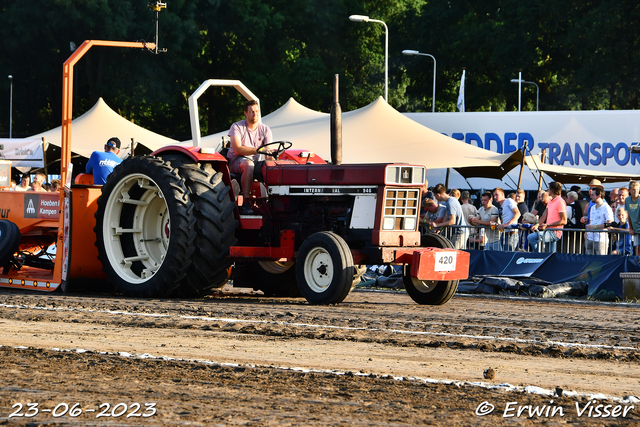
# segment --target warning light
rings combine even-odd
[[[50,282],[46,282],[46,287],[49,288],[50,288]]]
[[[21,285],[25,285],[25,283],[26,283],[24,279],[21,280]]]
[[[33,284],[34,287],[37,287],[38,284],[37,281],[34,281]]]
[[[8,284],[13,284],[13,279],[10,278],[8,282],[10,283]]]

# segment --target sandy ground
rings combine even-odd
[[[404,292],[353,292],[342,305],[327,307],[309,306],[304,300],[263,298],[233,289],[200,300],[143,300],[96,294],[42,294],[0,289],[0,425],[313,425],[452,425],[640,425],[640,327],[640,305],[458,295],[442,307],[417,306]],[[490,367],[495,369],[495,379],[485,379],[482,373]]]

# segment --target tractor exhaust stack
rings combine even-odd
[[[331,121],[331,160],[332,164],[337,165],[341,164],[342,160],[342,118],[341,107],[339,103],[339,98],[338,94],[339,90],[339,76],[337,73],[334,77],[334,94],[330,117]]]

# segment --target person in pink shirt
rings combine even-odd
[[[538,251],[538,246],[540,242],[549,243],[549,252],[556,252],[557,242],[562,236],[562,231],[558,230],[546,230],[546,228],[554,228],[552,229],[562,228],[567,222],[566,205],[561,196],[562,184],[558,182],[550,182],[548,192],[551,198],[548,203],[545,211],[542,215],[537,223],[531,228],[532,232],[528,237],[528,242],[534,252]],[[533,231],[539,231],[534,233]]]
[[[234,123],[231,127],[229,132],[230,142],[230,148],[228,152],[229,167],[231,172],[236,173],[241,173],[241,184],[244,202],[240,210],[242,214],[253,214],[250,204],[249,197],[253,176],[255,164],[260,160],[260,154],[256,151],[264,145],[272,142],[272,134],[270,128],[260,121],[260,110],[258,102],[254,100],[250,100],[244,103],[244,114],[247,119]],[[269,153],[274,150],[265,148],[265,152]]]

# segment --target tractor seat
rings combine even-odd
[[[228,155],[230,147],[230,142],[228,136],[223,136],[221,141],[216,149],[225,159],[229,160]],[[240,184],[242,174],[233,172],[230,171],[230,176],[232,183],[232,187],[235,195],[237,196],[241,194],[241,188]],[[264,179],[262,171],[262,167],[265,161],[261,161],[255,163],[254,170],[253,179],[259,182],[263,183]],[[262,184],[261,187],[265,187]]]
[[[74,180],[74,184],[81,185],[86,185],[90,186],[94,185],[94,178],[93,174],[83,173],[81,173],[76,176]]]

